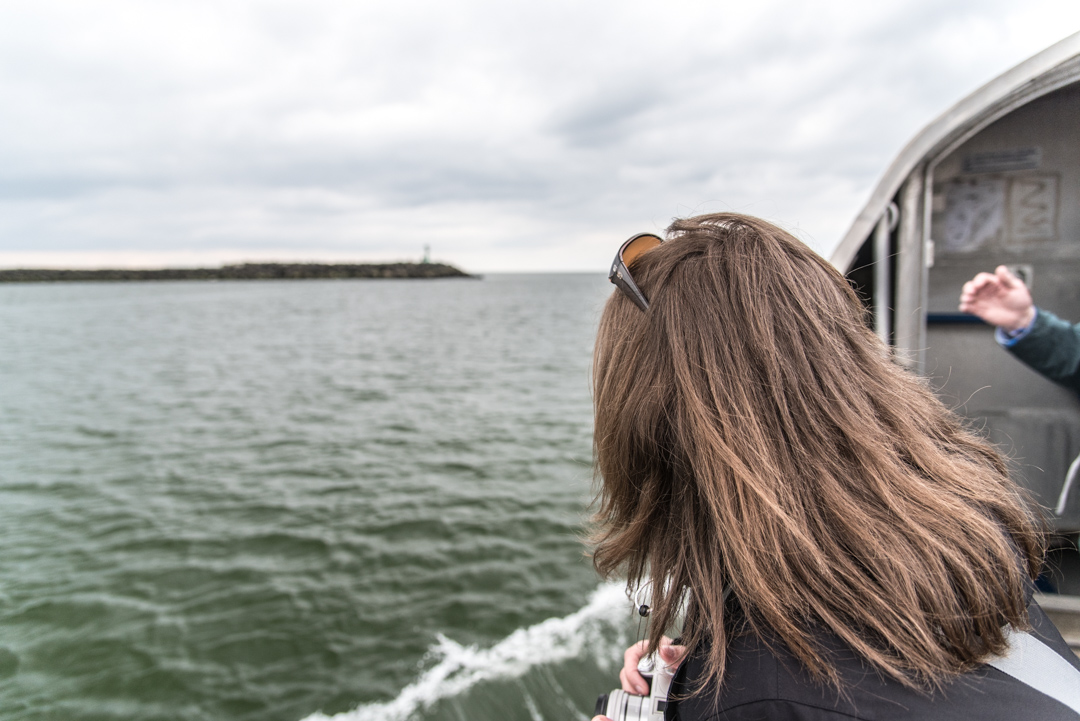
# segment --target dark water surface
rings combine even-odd
[[[614,665],[627,638],[629,605],[619,589],[599,585],[578,541],[590,497],[591,417],[588,376],[595,323],[611,287],[601,275],[502,275],[479,281],[338,281],[8,285],[0,289],[0,714],[4,719],[304,719],[341,714],[341,719],[581,719],[589,716],[597,692],[614,686]]]

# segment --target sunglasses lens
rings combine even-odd
[[[646,234],[636,237],[622,250],[621,257],[624,264],[628,266],[641,255],[650,250],[660,245],[662,241],[658,236]]]

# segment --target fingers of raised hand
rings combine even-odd
[[[1010,289],[1023,284],[1022,280],[1014,274],[1005,265],[999,265],[994,272],[995,276],[1003,286]]]
[[[964,311],[970,311],[974,304],[1000,294],[1005,289],[998,276],[988,273],[981,273],[963,285],[960,300],[960,309]]]
[[[991,288],[997,290],[1002,284],[1002,280],[998,275],[991,273],[981,272],[974,277],[965,287],[971,286],[971,291],[976,294],[983,292]]]

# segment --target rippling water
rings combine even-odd
[[[502,276],[476,281],[341,281],[16,285],[0,287],[0,712],[10,719],[322,719],[560,719],[589,717],[596,694],[615,685],[614,664],[630,627],[629,606],[619,589],[599,585],[579,542],[590,494],[591,416],[588,375],[595,323],[610,286],[596,275]]]

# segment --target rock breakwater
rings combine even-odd
[[[245,263],[212,268],[127,269],[14,269],[0,270],[0,282],[127,281],[182,280],[267,280],[290,279],[397,279],[468,278],[475,277],[455,267],[439,263],[336,264],[296,263]]]

